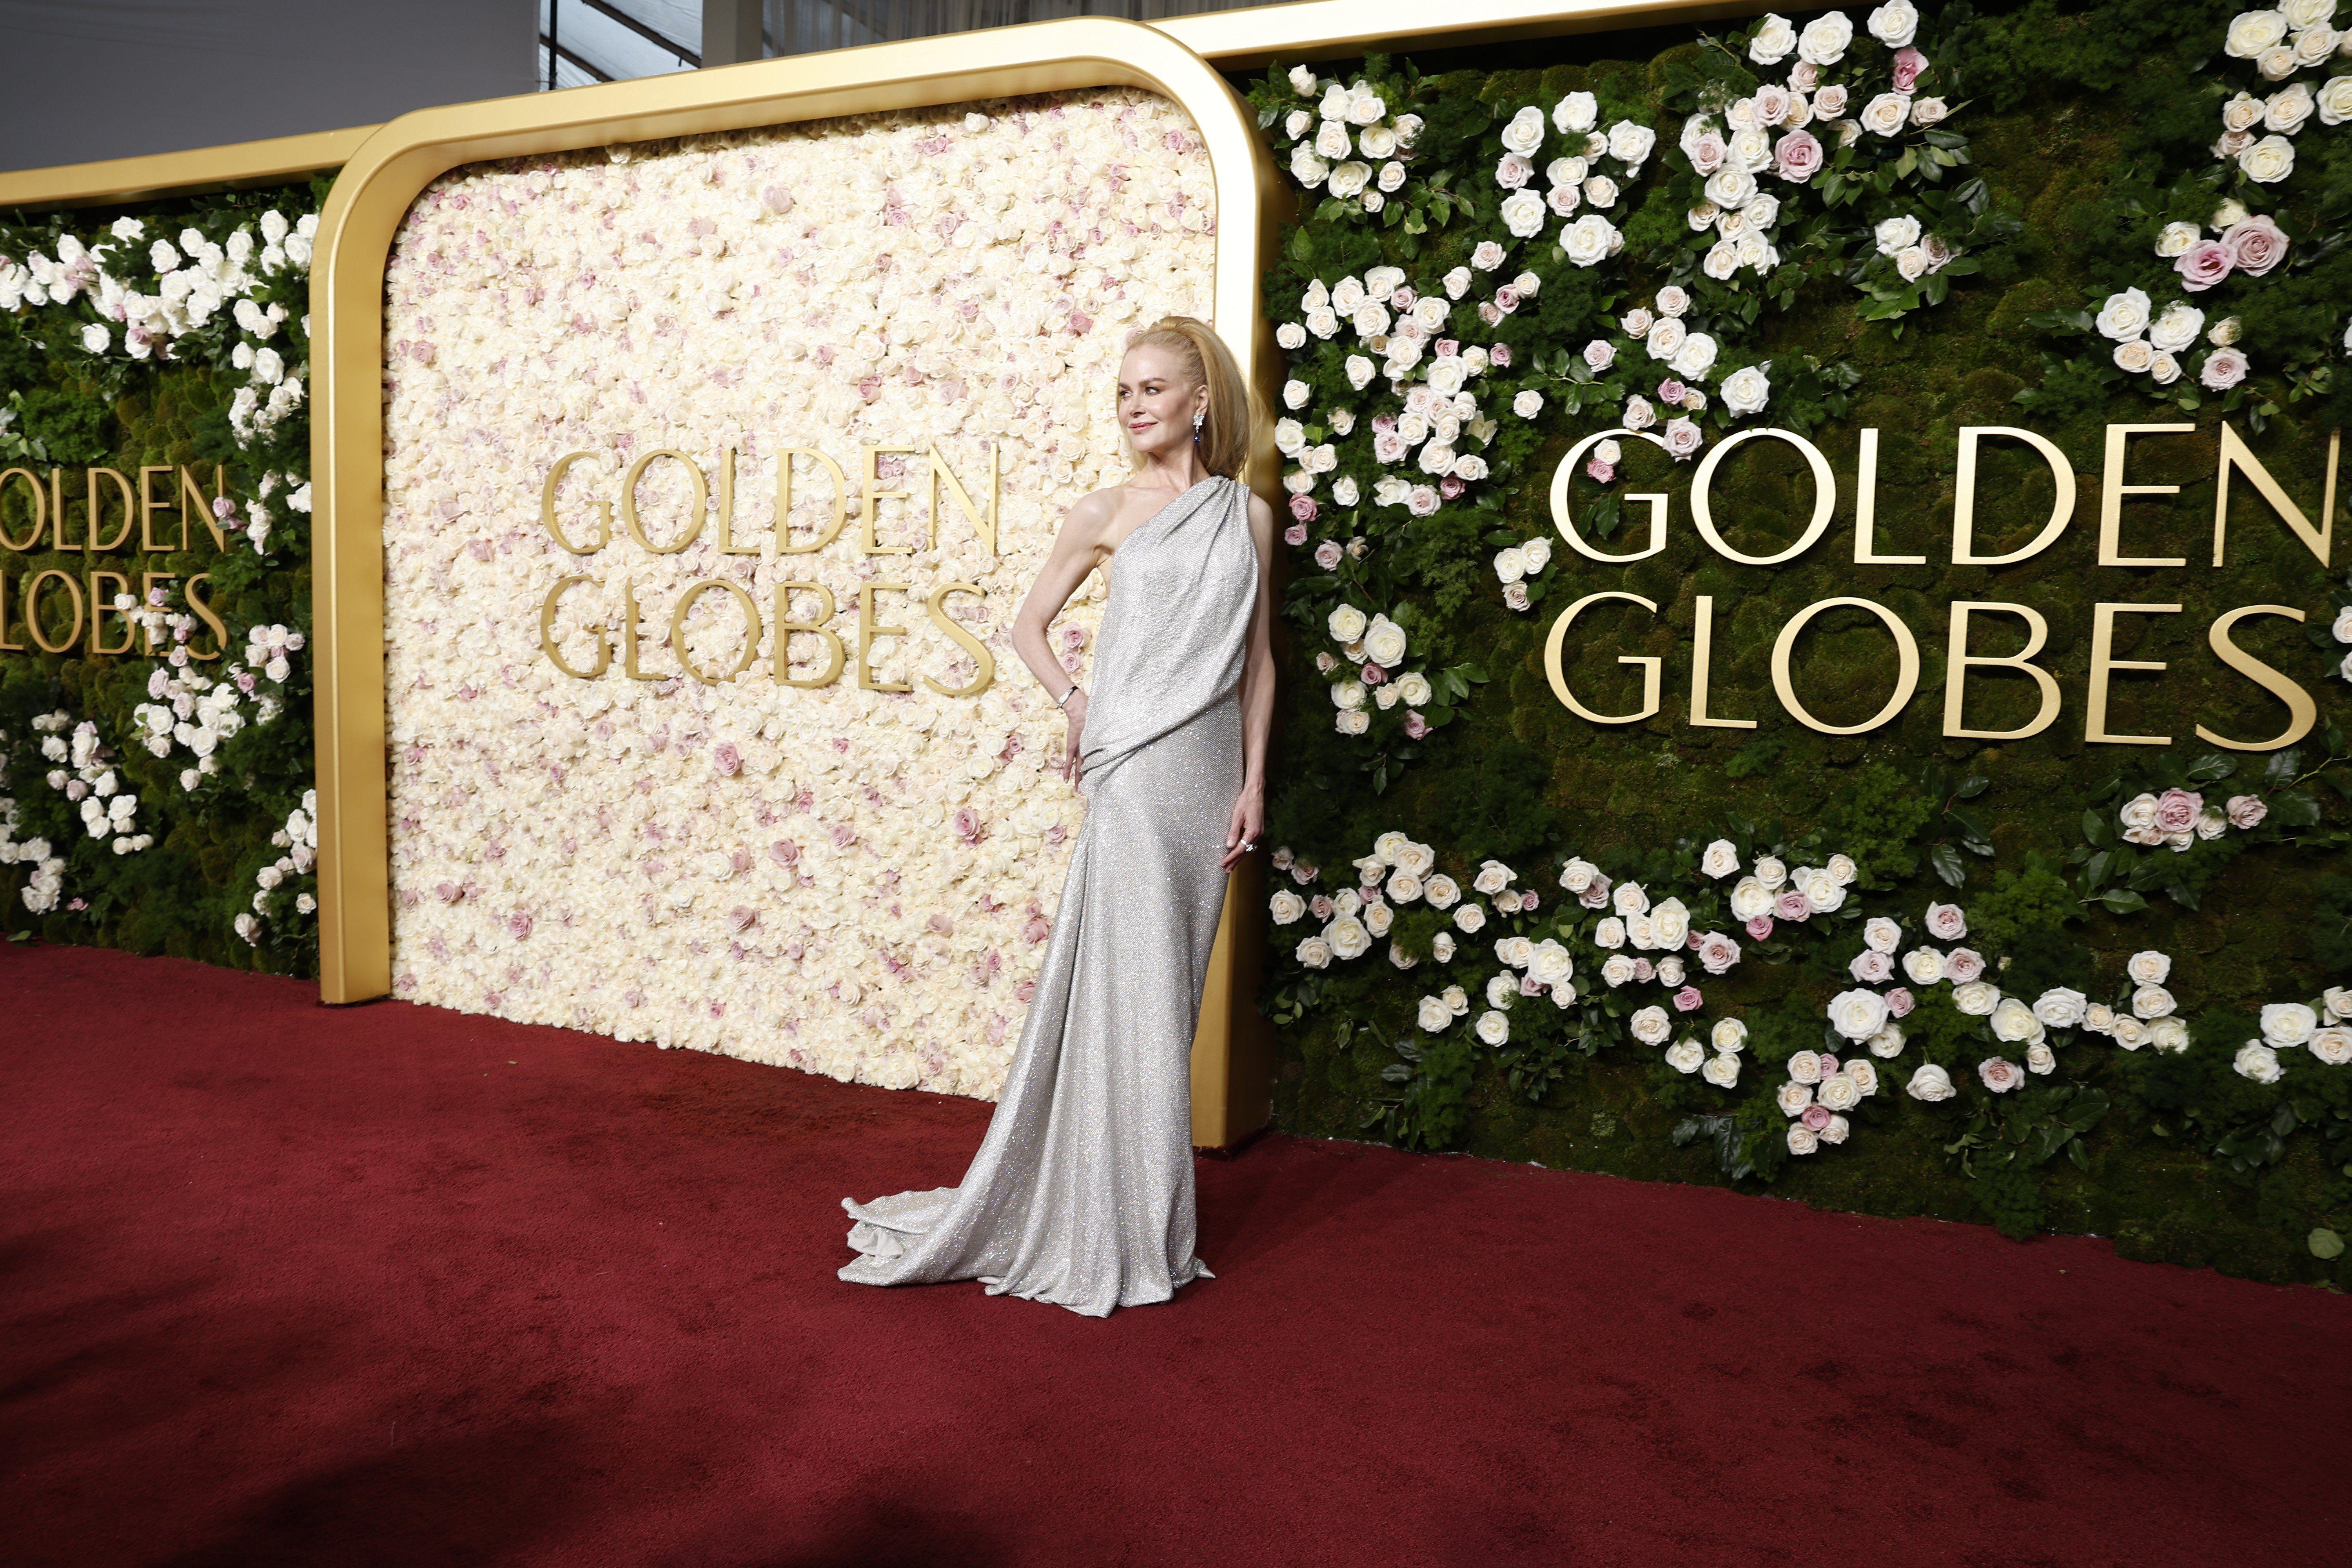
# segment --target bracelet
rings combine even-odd
[[[1057,707],[1066,710],[1066,704],[1070,697],[1080,690],[1078,684],[1075,682],[1057,700]]]

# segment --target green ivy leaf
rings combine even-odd
[[[1958,847],[1948,842],[1936,845],[1931,853],[1931,862],[1937,875],[1948,885],[1958,889],[1965,883],[1966,870]]]
[[[2346,1248],[2345,1241],[2339,1233],[2328,1227],[2314,1227],[2307,1237],[2307,1247],[2313,1256],[2323,1260],[2331,1260],[2343,1255]]]
[[[2147,900],[2140,893],[2126,889],[2112,889],[2101,896],[2100,900],[2111,913],[2121,915],[2136,912],[2147,908]]]

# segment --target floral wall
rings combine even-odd
[[[2321,540],[2352,308],[2352,61],[2331,0],[2252,11],[2204,4],[1917,5],[1885,5],[1440,57],[1276,66],[1249,85],[1265,135],[1301,194],[1268,294],[1291,364],[1278,435],[1290,497],[1289,670],[1266,1005],[1282,1032],[1277,1122],[1291,1130],[1768,1191],[1837,1207],[2110,1235],[2125,1252],[2284,1279],[2335,1279],[2352,1209],[2352,900],[2340,697],[2352,626],[2341,539]],[[1954,605],[1977,605],[1958,651],[1977,660],[1948,712]],[[2103,549],[2114,426],[2126,449]],[[1968,447],[1974,535],[1956,537]]]
[[[716,1051],[877,1083],[993,1097],[1016,1041],[1081,805],[1057,773],[1062,717],[1009,648],[1009,626],[1069,503],[1129,471],[1114,414],[1116,368],[1129,332],[1169,312],[1209,314],[1215,223],[1207,163],[1191,121],[1164,100],[1124,89],[924,110],[458,169],[423,194],[398,237],[387,277],[387,671],[392,761],[395,994],[432,1004]],[[1080,668],[1101,610],[1097,578],[1057,632],[1066,666]],[[991,460],[1002,472],[992,551],[967,510],[986,510]],[[645,453],[671,451],[640,468],[632,522],[620,493]],[[779,535],[778,465],[790,462],[793,487]]]
[[[0,222],[0,471],[16,470],[0,488],[0,926],[11,938],[92,942],[295,973],[314,973],[317,955],[309,629],[308,272],[321,183],[125,207],[24,215]],[[89,530],[91,489],[100,495],[96,549]]]

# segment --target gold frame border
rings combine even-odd
[[[1056,90],[1135,86],[1167,97],[1189,113],[1204,139],[1218,201],[1213,312],[1246,374],[1264,389],[1282,364],[1259,295],[1283,191],[1248,108],[1199,56],[1149,26],[1107,19],[1075,19],[710,69],[414,112],[372,134],[342,170],[320,216],[311,272],[313,574],[321,994],[328,1004],[369,1000],[391,990],[383,620],[383,288],[394,235],[418,193],[450,168],[486,160]],[[1265,1123],[1271,1114],[1270,1031],[1254,1007],[1256,901],[1247,877],[1234,882],[1192,1055],[1193,1139],[1200,1146],[1226,1147]],[[1276,463],[1253,465],[1270,497]]]

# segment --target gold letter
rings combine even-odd
[[[647,681],[656,681],[669,678],[657,674],[645,674],[638,668],[638,625],[640,614],[634,599],[633,580],[625,578],[624,589],[625,598],[624,656],[625,674],[630,679]]]
[[[2075,479],[2069,460],[2058,447],[2041,436],[2021,428],[1996,426],[1966,426],[1959,429],[1953,563],[1999,566],[2024,560],[2050,545],[2071,521],[2076,497]],[[2042,455],[2049,466],[2056,485],[2052,518],[2034,540],[2017,552],[2000,556],[1979,556],[1973,552],[1973,531],[1979,441],[1985,437],[2011,437],[2025,442]]]
[[[757,555],[761,552],[758,545],[738,546],[732,539],[731,523],[734,503],[737,450],[731,446],[723,449],[720,464],[719,514],[719,552],[727,554]]]
[[[1818,601],[1801,611],[1784,626],[1774,646],[1770,671],[1775,689],[1786,710],[1806,726],[1829,734],[1855,734],[1874,729],[1896,717],[1916,691],[1920,668],[1917,646],[1906,625],[1892,611],[1873,601],[1847,596]],[[1837,605],[1862,608],[1879,617],[1895,636],[1898,655],[1898,679],[1893,696],[1876,715],[1859,724],[1843,727],[1822,723],[1806,710],[1794,693],[1789,665],[1794,642],[1801,631],[1817,614]]]
[[[212,503],[207,502],[191,470],[184,464],[178,470],[179,481],[180,509],[183,512],[182,548],[186,546],[186,518],[190,502],[194,503],[194,512],[211,533],[217,552],[226,551],[226,535],[214,511]],[[226,499],[225,468],[216,464],[215,487],[215,500]]]
[[[878,501],[883,499],[907,499],[911,497],[911,489],[879,489],[878,460],[883,453],[914,455],[921,448],[868,445],[864,449],[864,492],[863,548],[868,555],[879,553],[913,553],[914,545],[884,546],[877,542]],[[932,543],[936,543],[936,515],[934,511],[931,527]]]
[[[1858,462],[1854,563],[1890,564],[1926,563],[1925,555],[1883,555],[1876,552],[1874,542],[1874,509],[1879,430],[1867,427],[1861,432]]]
[[[875,680],[870,664],[871,645],[877,637],[906,637],[906,630],[903,626],[877,625],[874,619],[874,595],[879,591],[907,592],[908,584],[901,583],[861,583],[859,589],[857,670],[859,687],[866,689],[903,692],[912,690],[909,683],[893,683]]]
[[[6,639],[8,620],[7,603],[8,576],[5,568],[0,568],[0,651],[27,651],[26,645],[14,644]]]
[[[100,581],[119,584],[118,593],[128,594],[131,582],[126,574],[107,571],[91,571],[86,578],[89,594],[89,638],[87,651],[92,655],[119,655],[130,653],[134,638],[134,623],[112,604],[114,594],[101,594],[100,587]],[[103,616],[111,614],[124,618],[123,642],[118,647],[106,647],[101,640],[100,626]]]
[[[775,584],[775,634],[772,662],[773,679],[782,684],[802,689],[820,689],[836,680],[844,667],[846,654],[841,638],[825,625],[837,612],[833,592],[824,584],[812,581],[788,581]],[[816,636],[824,641],[829,659],[822,673],[813,677],[793,677],[790,672],[789,640],[795,634]],[[813,619],[804,623],[791,619],[790,595],[796,590],[818,595],[823,606]]]
[[[152,495],[151,476],[161,474],[168,477],[174,471],[170,465],[142,466],[139,471],[138,492],[142,550],[147,552],[169,552],[185,548],[187,526],[184,514],[181,520],[179,542],[169,544],[159,543],[152,539],[152,520],[157,510],[176,510],[171,498],[156,498]]]
[[[682,669],[704,685],[716,685],[733,681],[754,660],[762,628],[756,605],[747,592],[735,583],[723,579],[698,580],[682,593],[671,615],[669,644]],[[690,662],[686,642],[684,624],[689,609],[700,595],[714,589],[726,591],[734,596],[746,616],[747,633],[742,653],[733,667],[718,677],[707,676]]]
[[[2198,724],[2194,732],[2203,740],[2230,750],[2247,752],[2273,751],[2296,742],[2313,729],[2316,721],[2316,705],[2306,691],[2285,675],[2238,647],[2228,635],[2239,620],[2255,615],[2278,615],[2300,623],[2305,619],[2301,610],[2280,605],[2256,605],[2235,608],[2215,620],[2208,632],[2211,648],[2226,663],[2280,698],[2290,710],[2290,723],[2286,731],[2268,742],[2246,743],[2229,740]]]
[[[90,552],[107,552],[120,548],[129,537],[134,520],[136,504],[133,486],[128,477],[110,468],[88,468],[86,473],[88,514],[85,531],[85,551]],[[114,540],[103,542],[99,538],[102,510],[99,480],[100,474],[111,481],[122,507],[122,525]]]
[[[778,455],[777,498],[774,528],[779,553],[805,553],[818,551],[836,538],[844,525],[847,512],[846,477],[836,462],[826,455],[813,448],[785,447]],[[807,456],[831,474],[835,490],[832,517],[827,526],[806,544],[792,543],[789,533],[789,514],[792,503],[792,459],[797,455]]]
[[[2120,515],[2123,498],[2128,495],[2177,495],[2178,485],[2127,485],[2122,482],[2126,458],[2126,443],[2132,435],[2146,433],[2182,433],[2195,430],[2194,424],[2107,425],[2102,489],[2098,565],[2171,567],[2185,566],[2185,558],[2127,558],[2120,555]]]
[[[572,466],[582,460],[603,461],[593,452],[578,451],[561,456],[551,468],[541,489],[541,521],[547,532],[561,548],[575,555],[592,554],[601,550],[610,540],[611,505],[601,497],[594,499],[598,524],[595,542],[583,548],[572,546],[562,531],[555,513],[556,489]]]
[[[142,607],[148,606],[150,595],[158,583],[176,580],[180,574],[147,572],[141,574],[141,599]],[[145,630],[142,644],[144,657],[154,658],[162,651],[157,644],[155,628],[151,624]],[[184,518],[182,529],[184,534]]]
[[[2258,492],[2304,541],[2323,567],[2328,566],[2341,430],[2331,431],[2321,528],[2315,532],[2307,519],[2225,421],[2221,427],[2221,449],[2212,565],[2223,565],[2230,481],[2233,466],[2252,481]]]
[[[2029,606],[2010,602],[1955,602],[1950,605],[1947,682],[1943,733],[1948,737],[2003,741],[2023,739],[2040,732],[2053,722],[2061,710],[2061,695],[2056,681],[2047,671],[2030,662],[2045,644],[2048,627],[2042,616]],[[1962,725],[1968,668],[1978,666],[2015,668],[2031,676],[2042,690],[2042,702],[2034,720],[2022,729],[2002,731],[1970,730]],[[2025,647],[2015,655],[2000,658],[1969,654],[1969,617],[1975,612],[2016,614],[2026,621],[2030,634]]]
[[[993,556],[997,552],[997,527],[1001,482],[999,468],[1002,449],[993,439],[988,443],[990,474],[985,509],[976,508],[970,495],[950,469],[934,441],[927,451],[932,477],[931,495],[932,544],[936,547],[939,517],[941,510],[940,480],[944,480],[947,488]]]
[[[1695,727],[1756,728],[1756,721],[1710,717],[1707,712],[1714,601],[1711,595],[1700,595],[1696,598],[1695,646],[1689,723]]]
[[[200,574],[189,577],[185,596],[192,610],[212,631],[215,638],[215,648],[210,653],[197,652],[192,639],[186,646],[192,658],[198,661],[208,661],[219,658],[226,645],[226,628],[209,604],[197,591],[198,585],[209,581],[209,574]]]
[[[1691,487],[1690,504],[1695,525],[1713,548],[1728,560],[1749,565],[1770,565],[1790,560],[1812,546],[1828,526],[1835,502],[1835,480],[1826,458],[1811,443],[1790,432],[1768,426],[1739,431],[1719,441],[1702,462]],[[1712,520],[1706,493],[1715,470],[1727,453],[1743,441],[1759,437],[1777,437],[1795,445],[1805,455],[1816,485],[1816,500],[1813,514],[1802,536],[1778,554],[1755,558],[1733,551],[1723,542]]]
[[[568,665],[562,656],[554,635],[553,625],[560,599],[571,585],[590,580],[584,574],[562,577],[544,597],[541,616],[542,650],[551,664],[562,673],[576,679],[592,679],[602,677],[610,664],[611,647],[604,635],[605,628],[600,625],[585,627],[597,638],[597,658],[593,668],[583,673]]]
[[[62,653],[70,651],[79,639],[84,621],[84,606],[81,584],[71,574],[61,570],[50,569],[36,574],[26,585],[24,605],[26,626],[34,642],[43,652]],[[40,593],[43,584],[53,578],[65,584],[71,596],[73,607],[73,617],[70,628],[63,638],[53,645],[44,635],[38,615]]]
[[[2114,616],[2120,613],[2148,614],[2175,614],[2182,608],[2179,605],[2100,603],[2095,605],[2086,720],[2085,742],[2157,745],[2170,744],[2170,736],[2115,735],[2105,731],[2110,671],[2116,669],[2158,671],[2168,668],[2164,662],[2118,661],[2112,659]]]
[[[1600,714],[1583,707],[1570,691],[1565,681],[1561,658],[1562,644],[1569,626],[1583,609],[1598,601],[1616,599],[1637,604],[1654,615],[1657,606],[1653,601],[1627,591],[1600,591],[1583,597],[1565,609],[1552,625],[1546,645],[1545,664],[1548,679],[1557,696],[1570,710],[1594,723],[1615,724],[1636,722],[1658,712],[1663,660],[1655,657],[1619,656],[1619,663],[1643,667],[1643,707],[1636,712],[1613,716]]]
[[[622,500],[624,521],[628,533],[642,547],[654,553],[674,553],[684,550],[696,541],[704,524],[709,500],[707,480],[695,459],[676,449],[656,449],[637,458],[627,471]],[[694,498],[690,504],[690,526],[675,543],[659,547],[652,545],[642,531],[636,504],[636,490],[643,472],[652,461],[664,458],[673,458],[687,466],[692,483]]]
[[[1550,489],[1550,509],[1557,529],[1570,546],[1587,558],[1604,563],[1622,563],[1643,559],[1662,552],[1665,546],[1669,500],[1663,494],[1627,495],[1623,501],[1642,500],[1651,503],[1650,544],[1641,552],[1614,556],[1600,552],[1580,536],[1570,518],[1569,504],[1570,484],[1583,454],[1602,440],[1619,436],[1646,439],[1664,448],[1663,437],[1622,428],[1601,432],[1585,438],[1569,451],[1555,468]]]
[[[42,532],[47,524],[48,511],[47,498],[37,475],[26,468],[13,468],[0,473],[0,492],[4,492],[8,480],[20,476],[26,479],[33,496],[33,528],[31,533],[22,542],[9,538],[0,530],[0,546],[14,552],[28,552],[39,548]]]
[[[982,643],[947,615],[943,602],[951,594],[963,592],[984,599],[984,592],[977,584],[948,583],[938,585],[929,598],[928,611],[934,623],[970,654],[977,667],[976,677],[971,685],[960,689],[945,687],[926,675],[921,677],[924,684],[936,692],[949,697],[975,698],[987,689],[992,681],[995,668],[992,655]]]

